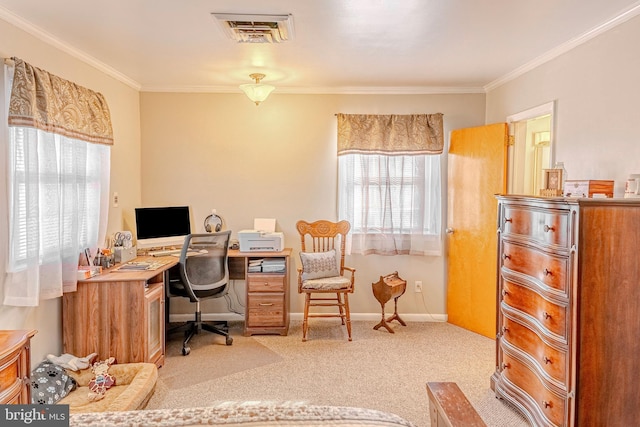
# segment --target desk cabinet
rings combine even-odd
[[[287,335],[289,326],[289,294],[289,262],[291,249],[286,249],[282,252],[252,253],[245,253],[246,289],[246,305],[244,335],[249,336],[255,334],[274,334]],[[260,258],[282,258],[285,266],[283,271],[270,273],[264,272],[249,272],[248,264],[251,260]]]
[[[30,371],[30,340],[35,334],[36,330],[2,330],[0,333],[0,404],[31,404]]]
[[[164,363],[165,351],[164,341],[165,313],[164,287],[165,271],[177,262],[176,257],[170,257],[172,261],[162,268],[154,271],[108,272],[84,281],[78,281],[77,291],[63,294],[63,346],[64,352],[82,357],[95,352],[101,360],[115,356],[117,363],[145,362],[154,363],[160,368]]]
[[[524,413],[533,426],[572,426],[635,425],[640,417],[640,360],[636,356],[640,350],[640,317],[637,310],[640,300],[640,269],[637,255],[640,250],[640,202],[629,199],[576,199],[499,196],[498,227],[498,289],[497,300],[498,316],[496,348],[497,367],[491,381],[496,395],[510,402]]]

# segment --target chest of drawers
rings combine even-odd
[[[498,276],[496,362],[496,371],[492,377],[492,384],[497,396],[509,402],[524,413],[533,426],[577,426],[634,425],[640,417],[640,357],[640,265],[636,255],[640,249],[640,203],[629,199],[574,199],[513,196],[498,196]]]
[[[0,333],[0,404],[31,404],[30,374],[30,341],[37,331],[34,330],[2,330]]]

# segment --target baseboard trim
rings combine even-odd
[[[434,314],[412,313],[401,314],[401,318],[405,321],[410,322],[447,322],[448,318],[447,314]],[[227,313],[202,313],[202,319],[206,321],[240,321],[244,320],[244,315],[229,312]],[[381,317],[381,313],[351,313],[351,319],[355,321],[378,321]],[[194,319],[194,314],[170,314],[170,321],[174,323],[185,322]],[[303,320],[303,313],[290,313],[290,320]],[[319,318],[313,320],[331,320],[330,318],[326,319]]]

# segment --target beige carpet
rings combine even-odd
[[[176,390],[213,380],[217,378],[252,368],[257,368],[264,365],[281,361],[282,357],[252,338],[238,336],[239,331],[232,330],[232,335],[234,339],[232,346],[227,347],[223,336],[206,332],[196,335],[189,343],[191,353],[187,356],[182,356],[182,344],[183,334],[179,332],[171,335],[166,345],[166,358],[165,365],[161,370],[163,380],[168,388]]]
[[[289,336],[264,336],[242,337],[242,323],[231,323],[231,330],[234,341],[233,346],[225,346],[222,338],[206,332],[196,337],[189,356],[180,355],[180,334],[167,344],[170,349],[165,366],[159,370],[159,381],[148,408],[182,408],[209,405],[234,400],[303,401],[311,404],[365,407],[394,413],[422,427],[429,426],[428,400],[425,383],[432,381],[455,381],[489,426],[526,426],[524,419],[506,404],[495,398],[489,386],[489,379],[495,368],[495,341],[446,323],[429,323],[409,322],[406,328],[394,323],[395,334],[372,328],[377,322],[353,322],[353,342],[347,342],[345,329],[336,320],[312,319],[308,342],[301,342],[301,322],[292,321]]]

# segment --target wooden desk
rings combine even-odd
[[[164,257],[138,257],[134,261],[167,261],[160,269],[148,271],[115,271],[119,264],[95,277],[78,282],[77,291],[63,294],[63,352],[82,357],[95,352],[101,360],[114,356],[118,363],[145,362],[154,363],[160,368],[165,362],[165,324],[168,309],[165,305],[165,285],[168,281],[168,271],[179,263],[179,257],[168,256]],[[244,335],[263,334],[287,335],[289,324],[289,262],[292,249],[287,247],[283,252],[244,252],[229,250],[229,262],[230,280],[246,280],[246,301]],[[286,271],[277,273],[248,273],[248,261],[262,258],[284,258]]]
[[[164,330],[165,324],[165,298],[164,285],[168,279],[168,270],[179,263],[178,257],[168,256],[155,258],[151,257],[137,257],[136,261],[150,260],[155,261],[167,261],[163,266],[155,270],[131,271],[116,271],[118,265],[90,279],[78,281],[77,291],[64,293],[62,304],[63,326],[63,351],[80,357],[96,352],[101,360],[115,356],[117,363],[144,362],[155,363],[159,368],[164,364],[165,352]]]
[[[36,330],[0,330],[0,404],[31,404],[31,391],[30,374],[31,370],[30,361],[30,339],[36,334]]]

